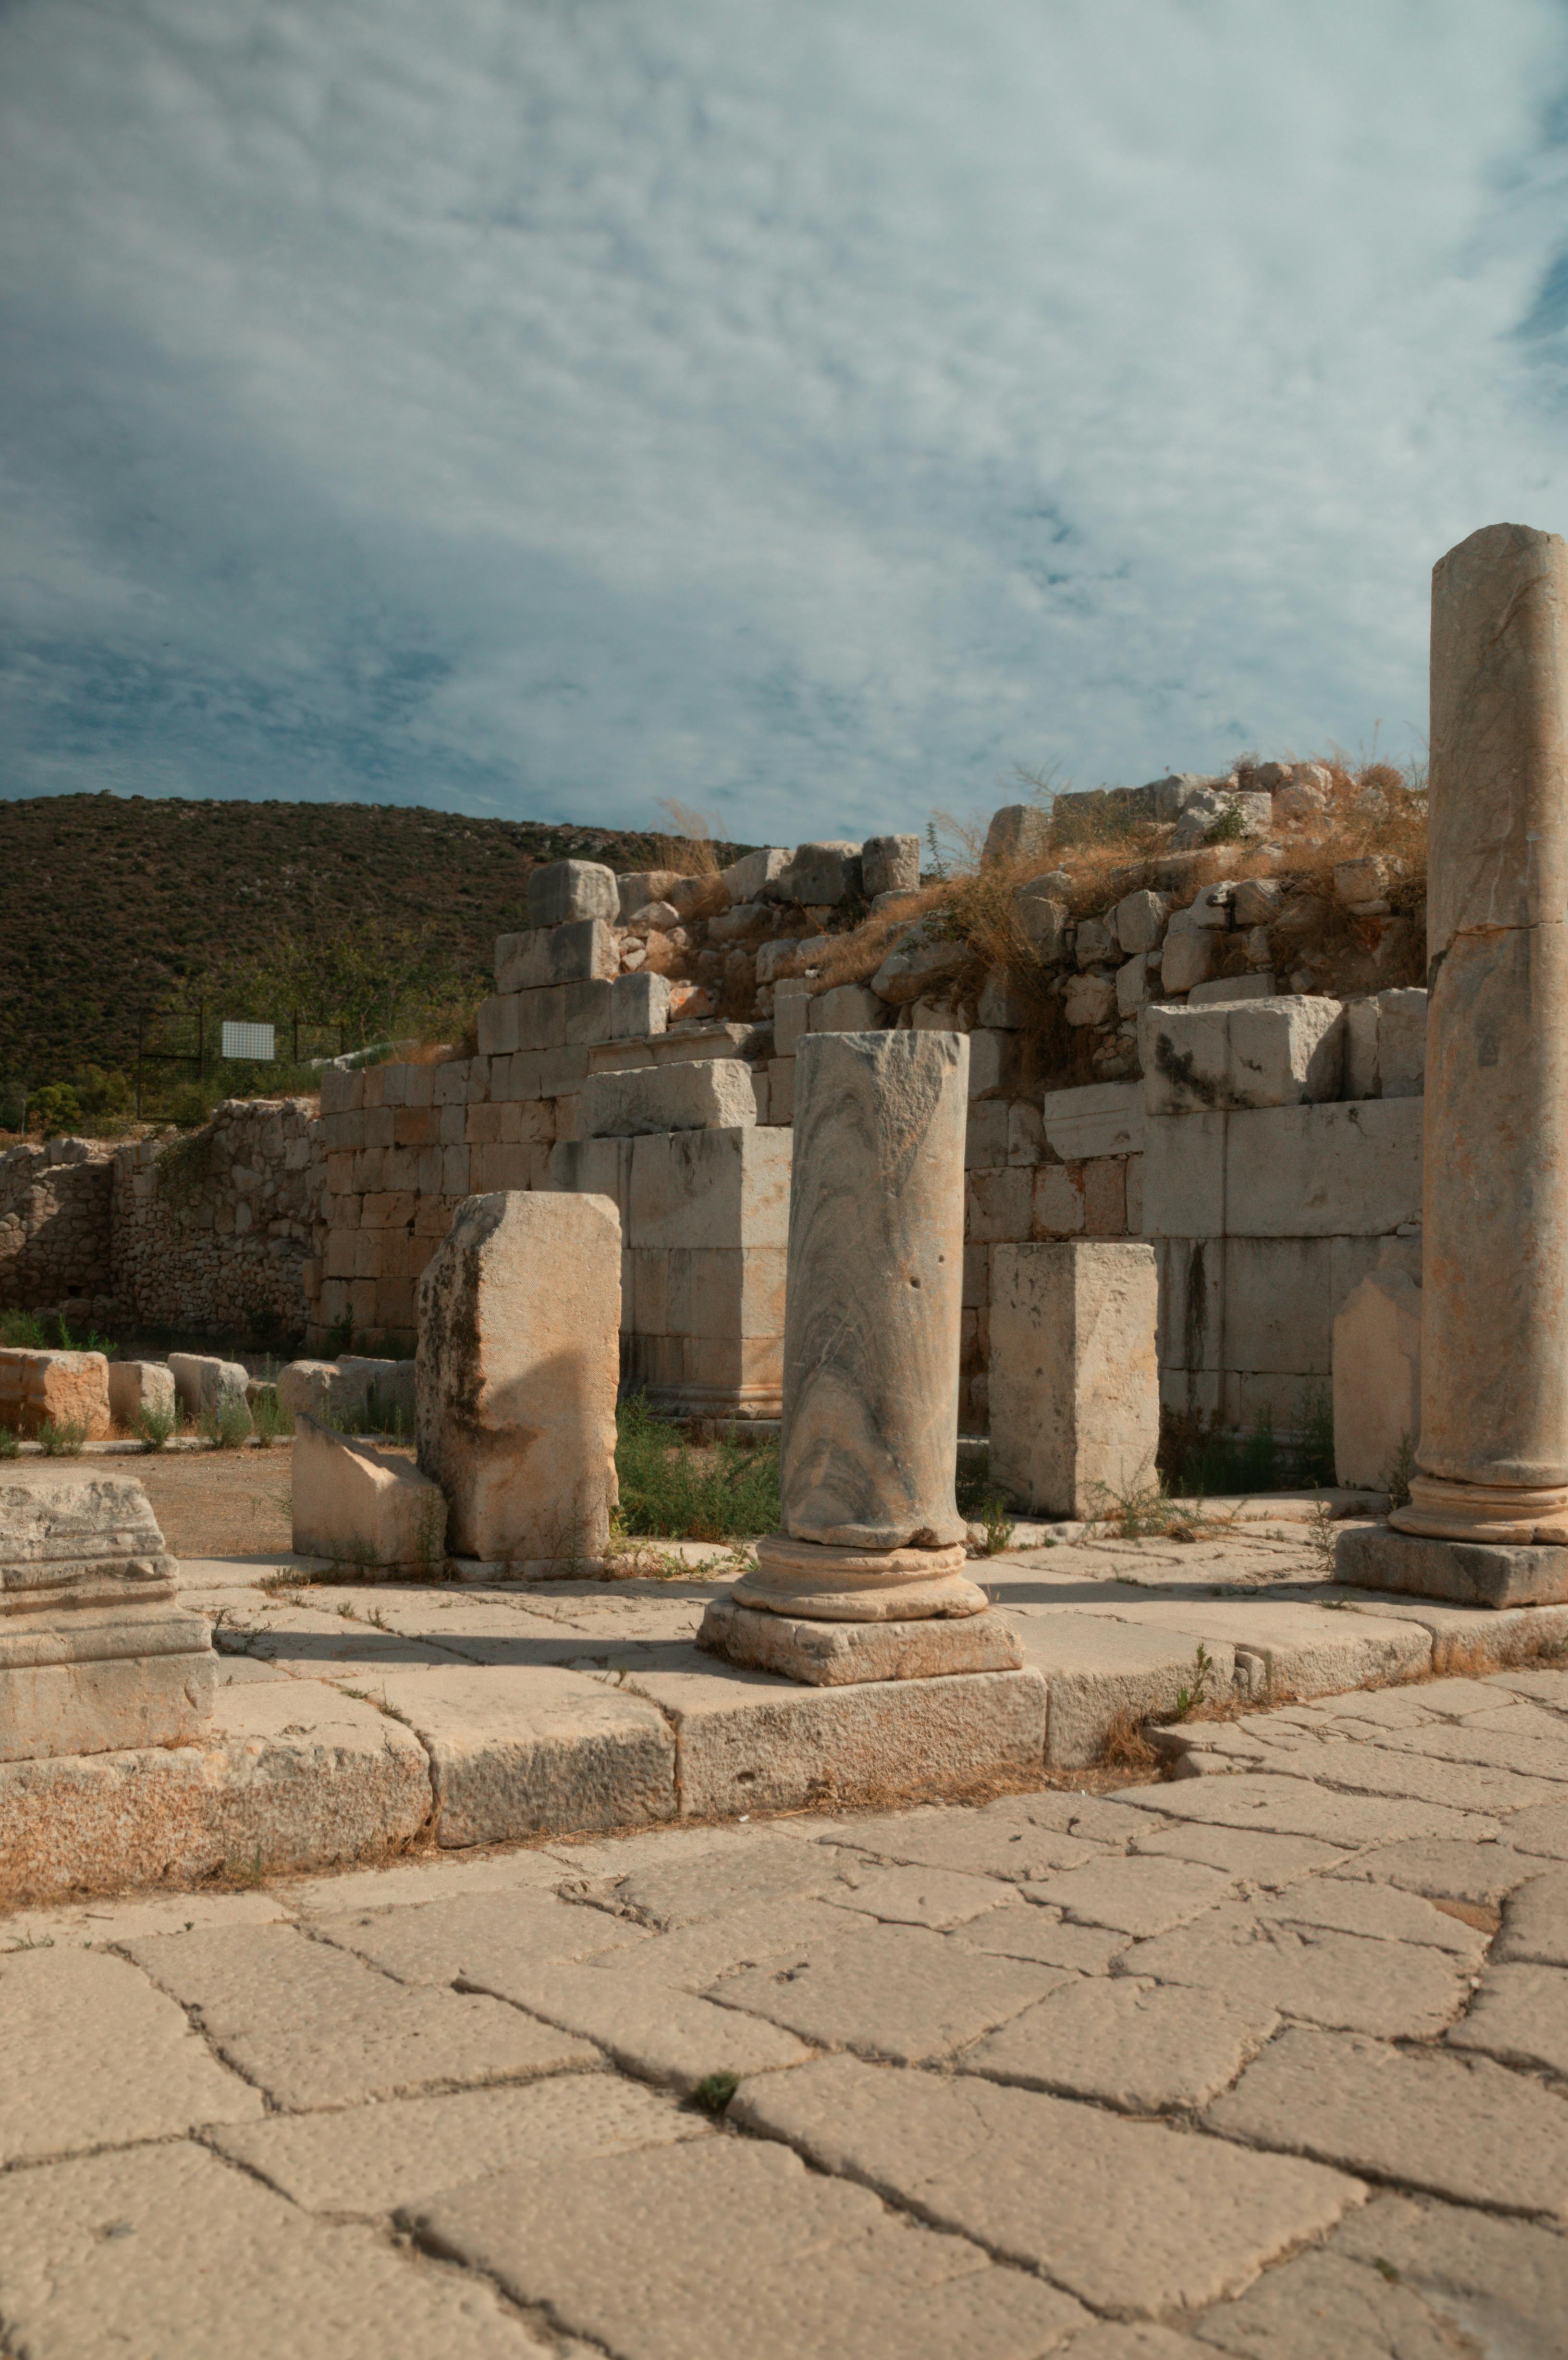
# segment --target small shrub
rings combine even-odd
[[[148,1453],[162,1450],[177,1428],[179,1422],[179,1410],[156,1409],[145,1406],[138,1411],[134,1430]]]
[[[19,1437],[10,1428],[0,1426],[0,1459],[16,1458],[19,1455],[20,1444]]]
[[[986,1557],[1003,1553],[1011,1546],[1016,1528],[1014,1522],[1008,1517],[1006,1500],[995,1491],[986,1493],[978,1520],[984,1532],[983,1551]]]
[[[42,1325],[34,1314],[24,1311],[8,1311],[0,1314],[0,1346],[9,1349],[37,1349],[44,1348],[45,1341]]]
[[[1205,832],[1204,844],[1210,847],[1247,840],[1249,835],[1247,823],[1238,805],[1230,803]]]
[[[723,2070],[707,2075],[694,2086],[691,2093],[691,2103],[702,2110],[713,2114],[723,2114],[739,2087],[739,2076],[732,2070]]]
[[[240,1448],[251,1437],[253,1423],[247,1404],[236,1396],[228,1396],[214,1407],[202,1410],[198,1422],[198,1430],[203,1438],[220,1449]]]
[[[56,1421],[49,1418],[39,1426],[37,1438],[47,1456],[73,1457],[82,1455],[88,1437],[85,1422],[79,1420]]]
[[[268,1448],[275,1441],[291,1437],[294,1430],[292,1416],[279,1403],[275,1386],[260,1391],[250,1406],[250,1415],[258,1448]]]
[[[1410,1480],[1414,1461],[1414,1440],[1407,1429],[1402,1434],[1385,1477],[1385,1486],[1390,1494],[1390,1509],[1397,1509],[1408,1505],[1410,1499]]]
[[[749,1537],[778,1528],[781,1519],[778,1445],[746,1447],[725,1442],[699,1456],[684,1442],[676,1426],[657,1416],[641,1393],[629,1395],[617,1408],[616,1467],[620,1491],[618,1523],[624,1534],[707,1541]]]

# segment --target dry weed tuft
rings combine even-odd
[[[671,798],[660,799],[659,808],[668,815],[673,833],[658,835],[655,866],[682,876],[716,876],[721,866],[713,838],[712,825],[706,816]]]

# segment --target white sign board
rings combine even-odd
[[[245,1059],[258,1061],[274,1061],[276,1054],[274,1024],[225,1021],[222,1023],[222,1054],[224,1059]]]

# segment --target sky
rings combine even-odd
[[[671,797],[744,841],[860,836],[1018,799],[1018,769],[1077,787],[1226,767],[1238,752],[1422,755],[1429,569],[1455,540],[1498,519],[1568,530],[1568,1],[1564,0],[0,0],[0,794],[92,792],[419,803],[491,816],[648,827]]]

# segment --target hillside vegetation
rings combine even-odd
[[[180,1048],[194,1037],[190,1022],[169,1032],[170,1006],[190,1014],[209,978],[216,983],[275,955],[279,943],[333,945],[372,939],[419,943],[428,973],[450,978],[455,997],[482,989],[497,934],[526,924],[527,875],[534,864],[567,857],[599,859],[622,871],[657,866],[670,840],[653,835],[476,818],[411,807],[122,798],[107,793],[0,801],[0,864],[6,880],[6,921],[0,934],[0,1098],[98,1072],[132,1072],[139,1031]],[[212,1004],[207,1020],[249,1011]],[[724,860],[746,847],[714,846]]]

